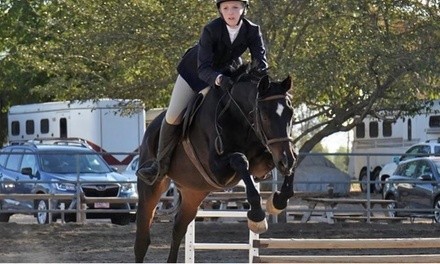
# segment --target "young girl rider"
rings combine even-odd
[[[140,167],[136,173],[138,177],[148,184],[153,184],[158,176],[163,177],[168,171],[172,155],[179,138],[176,134],[178,127],[182,121],[184,110],[189,102],[195,94],[201,92],[205,95],[211,87],[219,87],[229,90],[232,86],[231,78],[222,74],[232,65],[241,65],[241,55],[249,48],[252,61],[262,71],[266,71],[268,67],[265,47],[259,26],[246,19],[245,15],[249,5],[249,0],[234,1],[228,0],[215,0],[220,16],[209,23],[204,27],[199,42],[184,54],[177,68],[179,74],[175,83],[168,108],[160,130],[157,158],[150,167]]]

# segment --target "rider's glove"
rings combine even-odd
[[[227,76],[222,75],[220,78],[220,86],[224,91],[228,91],[231,90],[232,86],[233,86],[233,82],[231,78]]]

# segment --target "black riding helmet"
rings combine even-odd
[[[219,8],[221,3],[231,1],[240,1],[244,3],[247,9],[249,6],[249,1],[247,0],[216,0],[217,9],[218,8]]]
[[[238,1],[242,2],[245,6],[244,12],[243,13],[237,25],[238,25],[246,13],[246,12],[249,7],[249,0],[216,0],[217,9],[221,8],[220,7],[220,4],[224,2],[233,1]]]

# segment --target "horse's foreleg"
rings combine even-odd
[[[294,194],[293,187],[294,171],[291,175],[287,176],[284,177],[283,185],[282,185],[280,193],[279,191],[272,193],[272,194],[267,201],[266,206],[266,208],[267,212],[273,215],[276,215],[283,211],[287,206],[289,200],[293,195]]]
[[[199,206],[204,199],[210,192],[199,192],[192,190],[185,189],[180,191],[181,203],[179,209],[175,216],[173,229],[172,240],[168,258],[167,263],[173,263],[177,262],[178,258],[178,254],[181,242],[187,231],[187,228],[189,224],[196,216]]]
[[[163,191],[169,186],[169,179],[166,179],[161,182],[156,182],[156,184],[152,186],[148,186],[142,181],[138,181],[138,192],[139,198],[137,211],[136,218],[136,235],[134,248],[135,256],[135,261],[139,263],[143,262],[145,256],[149,246],[151,243],[150,232],[150,228],[152,224],[157,204]]]
[[[267,231],[268,227],[265,213],[262,208],[261,203],[261,197],[259,191],[255,187],[254,182],[249,171],[249,163],[247,159],[243,154],[239,153],[234,153],[229,156],[229,161],[231,166],[239,175],[244,182],[246,186],[246,194],[248,202],[250,205],[250,209],[247,214],[248,220],[248,225],[249,229],[255,233],[260,234]]]

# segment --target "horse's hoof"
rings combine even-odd
[[[255,222],[248,219],[248,228],[253,232],[257,234],[261,234],[267,231],[268,229],[268,224],[265,218],[264,220],[263,220],[259,222]]]
[[[267,199],[266,204],[266,209],[267,213],[271,214],[272,215],[277,215],[281,213],[284,209],[277,209],[274,205],[273,201],[275,193],[272,193],[270,197]]]

